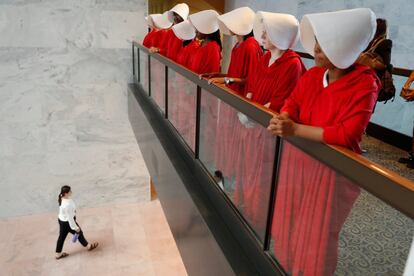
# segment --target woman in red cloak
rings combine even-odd
[[[361,52],[367,47],[375,32],[376,24],[374,13],[369,9],[357,9],[326,13],[305,15],[301,23],[301,38],[304,48],[315,57],[316,66],[308,71],[300,80],[295,89],[282,107],[280,115],[276,115],[270,122],[269,129],[273,134],[281,136],[297,136],[313,140],[346,147],[357,153],[361,153],[360,142],[364,131],[369,121],[376,100],[380,85],[374,71],[365,66],[354,64]],[[336,269],[339,233],[360,191],[357,187],[325,165],[285,142],[280,163],[272,228],[271,234],[275,244],[274,252],[277,259],[287,272],[292,275],[333,275]]]
[[[299,23],[293,15],[262,12],[257,12],[254,29],[256,38],[261,40],[263,47],[269,51],[261,58],[254,74],[247,79],[247,97],[253,101],[278,112],[283,104],[285,99],[289,96],[299,79],[306,70],[298,54],[291,50],[297,42],[299,35]],[[239,171],[236,176],[234,200],[236,204],[241,206],[244,216],[256,231],[259,236],[263,238],[267,217],[266,211],[268,206],[274,155],[274,140],[263,127],[254,125],[244,114],[239,114],[242,133],[242,142],[239,149]]]
[[[253,36],[253,26],[255,15],[254,11],[247,7],[242,7],[225,14],[219,16],[218,21],[221,32],[229,36],[235,36],[237,41],[232,50],[230,64],[227,74],[206,74],[205,77],[209,77],[211,83],[218,84],[225,84],[241,96],[245,96],[245,83],[247,78],[256,68],[258,62],[263,53],[262,49]],[[235,152],[238,144],[234,142],[234,134],[238,132],[235,126],[239,126],[238,122],[237,113],[235,109],[226,104],[220,102],[217,127],[215,149],[215,166],[218,171],[228,179],[234,178],[234,165],[233,161],[239,159]]]
[[[222,48],[219,28],[217,18],[219,14],[213,10],[206,10],[190,15],[189,20],[195,28],[197,32],[197,37],[201,42],[200,46],[193,54],[188,63],[188,68],[197,74],[214,73],[220,72],[221,64],[221,52]],[[213,155],[214,144],[217,122],[217,118],[218,102],[215,97],[208,94],[205,90],[202,94],[201,107],[202,119],[201,126],[202,130],[201,145],[200,149],[202,153],[204,161],[210,164],[213,162]]]
[[[169,82],[170,84],[168,93],[169,95],[169,119],[190,147],[190,148],[194,150],[195,144],[195,132],[196,110],[196,86],[192,84],[184,77],[169,70]],[[187,67],[189,59],[198,48],[200,46],[200,42],[195,38],[196,34],[195,28],[193,26],[189,21],[185,21],[176,25],[172,28],[175,34],[180,40],[183,46],[178,53],[176,62],[183,66]]]

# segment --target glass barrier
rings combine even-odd
[[[148,54],[141,50],[139,50],[139,58],[138,63],[139,61],[139,72],[137,71],[136,74],[140,73],[139,74],[139,80],[145,92],[149,94],[149,78],[148,74],[149,70],[149,66],[148,64],[149,58]],[[137,56],[136,56],[137,60],[138,58]],[[135,69],[138,70],[137,68]]]
[[[202,90],[201,99],[200,126],[200,147],[199,158],[225,193],[231,200],[262,242],[264,241],[267,221],[267,213],[272,180],[273,165],[275,153],[276,139],[262,126],[206,91]]]
[[[163,113],[165,113],[165,65],[156,59],[155,58],[151,58],[151,67],[150,65],[151,71],[151,96],[157,104]]]
[[[409,218],[359,187],[351,181],[284,140],[282,148],[277,184],[277,189],[271,233],[271,240],[270,251],[286,272],[292,275],[402,275],[414,232],[414,222]]]
[[[168,68],[168,118],[193,152],[195,152],[196,120],[197,91],[197,87],[198,86],[170,68]]]

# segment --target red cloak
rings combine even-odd
[[[271,234],[275,244],[275,256],[289,274],[294,275],[331,275],[335,273],[338,251],[338,240],[340,231],[360,191],[358,187],[325,165],[286,142],[283,147],[278,179],[277,192]],[[323,138],[326,143],[344,146],[358,153],[362,152],[359,146],[363,132],[369,121],[377,96],[380,85],[374,71],[365,66],[355,65],[352,72],[324,88],[323,83],[324,69],[315,67],[310,70],[302,77],[291,96],[287,99],[281,111],[288,112],[291,118],[299,123],[323,128]]]
[[[210,73],[215,72],[220,72],[221,56],[221,49],[218,43],[214,41],[209,41],[208,43],[199,47],[198,48],[190,59],[188,64],[188,68],[198,74]]]
[[[267,210],[268,206],[272,172],[273,168],[272,162],[274,158],[274,139],[264,127],[260,126],[249,128],[242,126],[241,128],[243,140],[240,145],[238,161],[242,163],[237,167],[243,169],[239,172],[236,171],[235,193],[234,198],[236,205],[242,205],[245,217],[250,223],[257,230],[259,235],[264,233],[267,218],[265,210]],[[264,105],[270,102],[270,108],[278,112],[284,101],[291,93],[299,79],[306,70],[299,55],[291,50],[286,50],[272,65],[268,66],[271,55],[270,51],[261,58],[254,75],[248,79],[247,87],[248,91],[252,93],[252,100],[260,104]]]
[[[142,43],[145,47],[149,48],[152,47],[153,43],[153,40],[156,35],[157,31],[158,30],[152,29],[145,37]]]
[[[169,98],[169,102],[170,106],[169,111],[169,117],[173,122],[175,127],[193,151],[195,147],[195,138],[196,94],[196,86],[179,74],[174,74],[173,78],[170,77]],[[200,45],[199,40],[194,40],[182,48],[177,55],[177,63],[186,66],[190,58]]]
[[[238,124],[238,119],[236,110],[228,105],[220,102],[218,121],[218,126],[216,136],[215,156],[216,168],[221,171],[226,177],[233,176],[234,171],[234,164],[231,160],[237,160],[237,155],[230,159],[232,153],[235,149],[234,134],[236,130],[235,128]],[[238,43],[233,47],[227,77],[246,79],[256,70],[259,60],[263,54],[263,52],[260,46],[254,37],[248,37],[245,41]],[[230,88],[239,94],[243,96],[245,95],[245,84],[232,84],[228,87]]]
[[[177,37],[172,29],[170,29],[167,34],[166,41],[165,39],[166,43],[164,46],[163,54],[170,59],[175,61],[177,60],[177,56],[179,52],[183,47],[183,41]]]

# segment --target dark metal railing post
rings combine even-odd
[[[151,91],[151,58],[150,54],[146,55],[148,56],[148,94],[150,98],[152,94]]]
[[[139,84],[141,81],[141,75],[140,60],[141,56],[140,54],[140,50],[141,49],[137,48],[137,72],[138,70],[137,74],[138,78],[137,77]]]
[[[196,122],[195,141],[195,158],[198,159],[199,159],[200,144],[200,134],[201,128],[200,124],[201,110],[201,87],[197,86],[196,105]]]
[[[168,68],[169,67],[165,66],[165,102],[164,100],[165,108],[165,118],[168,119],[168,93],[169,95],[168,86]]]
[[[132,44],[132,63],[133,75],[135,78],[135,46],[133,42]]]
[[[271,238],[271,233],[273,218],[275,203],[277,191],[277,183],[280,164],[280,160],[282,149],[282,142],[280,137],[276,137],[275,149],[274,160],[272,173],[270,194],[269,199],[267,219],[266,229],[264,243],[264,250],[267,251],[269,250]]]

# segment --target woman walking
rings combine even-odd
[[[62,252],[64,242],[69,232],[74,235],[77,234],[79,242],[90,251],[94,249],[98,246],[97,242],[91,243],[93,244],[88,243],[83,234],[83,232],[76,221],[76,217],[75,215],[76,211],[76,207],[74,202],[71,198],[72,192],[70,186],[62,186],[61,191],[58,198],[59,206],[59,213],[58,220],[60,229],[59,233],[59,237],[57,241],[56,252],[56,259],[60,259],[68,256],[69,254]]]

